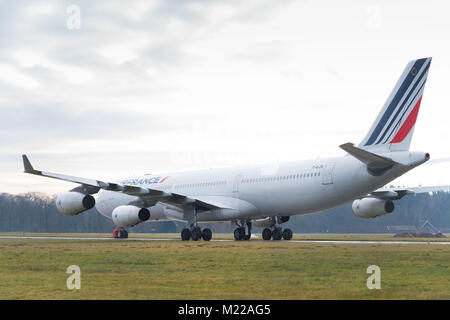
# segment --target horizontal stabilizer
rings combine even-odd
[[[391,168],[398,163],[389,158],[381,156],[371,152],[362,149],[357,147],[352,143],[347,143],[340,145],[340,149],[341,148],[354,157],[362,162],[367,165],[368,169],[376,171],[379,170],[386,170]]]

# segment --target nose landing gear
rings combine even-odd
[[[195,241],[202,239],[209,242],[212,238],[212,231],[208,228],[204,228],[203,230],[198,226],[197,221],[197,209],[195,204],[190,207],[186,209],[186,214],[189,218],[188,219],[188,225],[191,228],[184,228],[181,232],[181,239],[184,241],[192,240]]]
[[[251,236],[251,232],[252,224],[250,220],[246,220],[248,221],[235,222],[235,223],[237,226],[237,227],[234,232],[234,236],[235,240],[239,241],[242,240],[250,240]]]

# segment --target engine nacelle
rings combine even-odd
[[[378,216],[394,212],[394,203],[390,200],[383,200],[375,198],[364,198],[362,199],[358,199],[353,201],[352,205],[352,209],[355,215],[356,216],[362,218],[374,218]]]
[[[129,227],[148,220],[150,217],[150,211],[146,208],[142,208],[131,205],[126,205],[122,206],[119,206],[114,209],[112,213],[112,219],[115,224],[119,227]]]
[[[86,195],[78,192],[70,191],[61,194],[57,197],[56,201],[56,205],[57,209],[60,213],[73,216],[92,208],[95,206],[95,198],[91,195]]]

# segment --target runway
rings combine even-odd
[[[253,239],[252,242],[254,241],[272,243],[313,243],[336,244],[373,244],[396,245],[411,245],[415,244],[432,245],[450,245],[450,241],[390,241],[382,240],[378,241],[372,240],[364,240],[360,241],[354,240],[310,240],[268,241],[257,239]],[[25,239],[48,240],[80,240],[113,241],[181,241],[180,239],[170,238],[138,238],[116,239],[108,237],[73,237],[51,236],[0,236],[0,239]],[[220,239],[214,240],[214,239],[210,242],[235,242],[235,240],[229,239]],[[247,241],[241,241],[244,243]]]

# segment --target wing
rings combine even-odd
[[[404,188],[385,188],[379,189],[367,195],[366,197],[372,197],[381,199],[386,200],[397,200],[402,198],[406,195],[411,194],[415,194],[435,192],[444,191],[450,191],[450,184],[445,186],[432,186]]]
[[[191,203],[196,203],[197,205],[206,209],[222,208],[217,201],[207,201],[187,196],[181,194],[168,192],[155,188],[151,188],[115,183],[92,179],[77,177],[61,174],[36,170],[34,169],[26,155],[22,155],[24,167],[24,172],[30,174],[61,180],[81,184],[77,189],[85,193],[92,194],[97,193],[100,189],[117,192],[140,197],[140,199],[152,205],[156,204],[157,202],[178,207]]]

